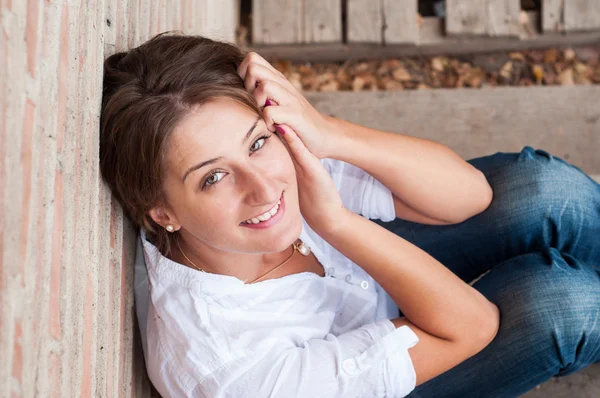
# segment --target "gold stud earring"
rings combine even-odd
[[[174,229],[173,225],[169,224],[166,227],[166,229],[167,231],[172,233],[173,231],[174,233]]]

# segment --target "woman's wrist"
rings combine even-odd
[[[326,149],[324,151],[324,157],[337,159],[338,153],[343,150],[345,146],[345,142],[348,138],[343,126],[343,121],[339,119],[332,116],[323,115],[326,125],[325,131],[328,136]]]
[[[343,230],[348,224],[352,222],[352,217],[356,216],[360,216],[344,207],[343,207],[336,211],[330,212],[328,216],[321,218],[321,220],[313,230],[325,240],[329,242],[329,240],[339,235],[339,231]]]

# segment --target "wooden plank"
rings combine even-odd
[[[536,149],[543,149],[581,168],[586,174],[600,174],[600,157],[596,154],[600,144],[600,114],[596,104],[600,94],[600,86],[574,86],[569,87],[500,87],[475,90],[465,89],[443,89],[377,92],[338,92],[330,93],[304,92],[306,99],[320,112],[363,125],[387,131],[429,139],[447,145],[465,159],[469,159],[497,152],[509,152],[518,151],[528,145]]]
[[[542,7],[542,32],[564,32],[564,0],[543,0]]]
[[[235,42],[236,30],[239,24],[239,0],[202,0],[200,3],[200,17],[201,25],[199,28],[201,34],[214,39]]]
[[[488,0],[483,3],[479,0],[446,0],[447,33],[451,35],[482,35],[495,37],[500,36],[517,36],[519,27],[520,0]]]
[[[302,29],[302,0],[253,0],[252,25],[252,40],[253,44],[261,44],[302,43],[302,38],[303,34]]]
[[[565,29],[568,32],[589,30],[600,29],[600,0],[569,0],[565,2],[565,11],[564,15]]]
[[[304,0],[303,7],[303,16],[304,20],[303,33],[303,43],[311,43],[342,42],[342,12],[341,7],[342,5],[340,0]]]
[[[383,36],[382,31],[383,25],[382,0],[348,0],[347,7],[347,41],[351,43],[383,43]]]
[[[565,35],[543,34],[539,31],[538,22],[541,16],[535,12],[528,12],[529,22],[528,28],[534,35],[530,35],[526,28],[519,32],[521,40],[510,37],[490,39],[486,37],[449,37],[445,35],[443,20],[439,18],[425,18],[419,30],[419,46],[402,44],[389,44],[385,46],[379,46],[368,43],[336,43],[301,45],[251,45],[249,49],[257,52],[267,59],[288,59],[294,62],[333,62],[364,59],[380,59],[392,57],[437,55],[441,54],[454,55],[500,51],[515,51],[553,47],[590,45],[597,44],[600,40],[600,31],[576,32]]]
[[[392,43],[396,44],[405,43],[417,43],[419,35],[417,20],[418,7],[417,0],[383,0],[383,17],[384,21],[383,40],[385,44]]]

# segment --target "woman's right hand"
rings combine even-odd
[[[346,211],[336,187],[329,174],[316,156],[310,152],[292,128],[287,125],[276,125],[277,133],[288,149],[295,167],[297,179],[300,210],[304,218],[311,228],[317,233],[329,231],[335,226],[336,220]]]

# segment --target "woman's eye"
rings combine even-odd
[[[202,186],[202,188],[206,187],[207,185],[210,186],[215,184],[221,180],[219,179],[214,179],[212,178],[219,174],[226,174],[223,172],[212,172],[207,178]]]
[[[202,189],[216,185],[222,179],[212,179],[218,174],[226,174],[225,172],[221,172],[215,171],[210,174],[206,179],[202,185]],[[251,152],[256,152],[264,147],[266,141],[273,135],[263,135],[256,140],[251,147]],[[262,142],[256,149],[253,149],[257,143]]]
[[[261,141],[263,141],[263,142],[259,147],[254,150],[254,152],[263,147],[266,142],[267,139],[271,137],[270,136],[264,135],[260,137],[259,137],[254,143],[251,148],[252,150],[252,147]]]

